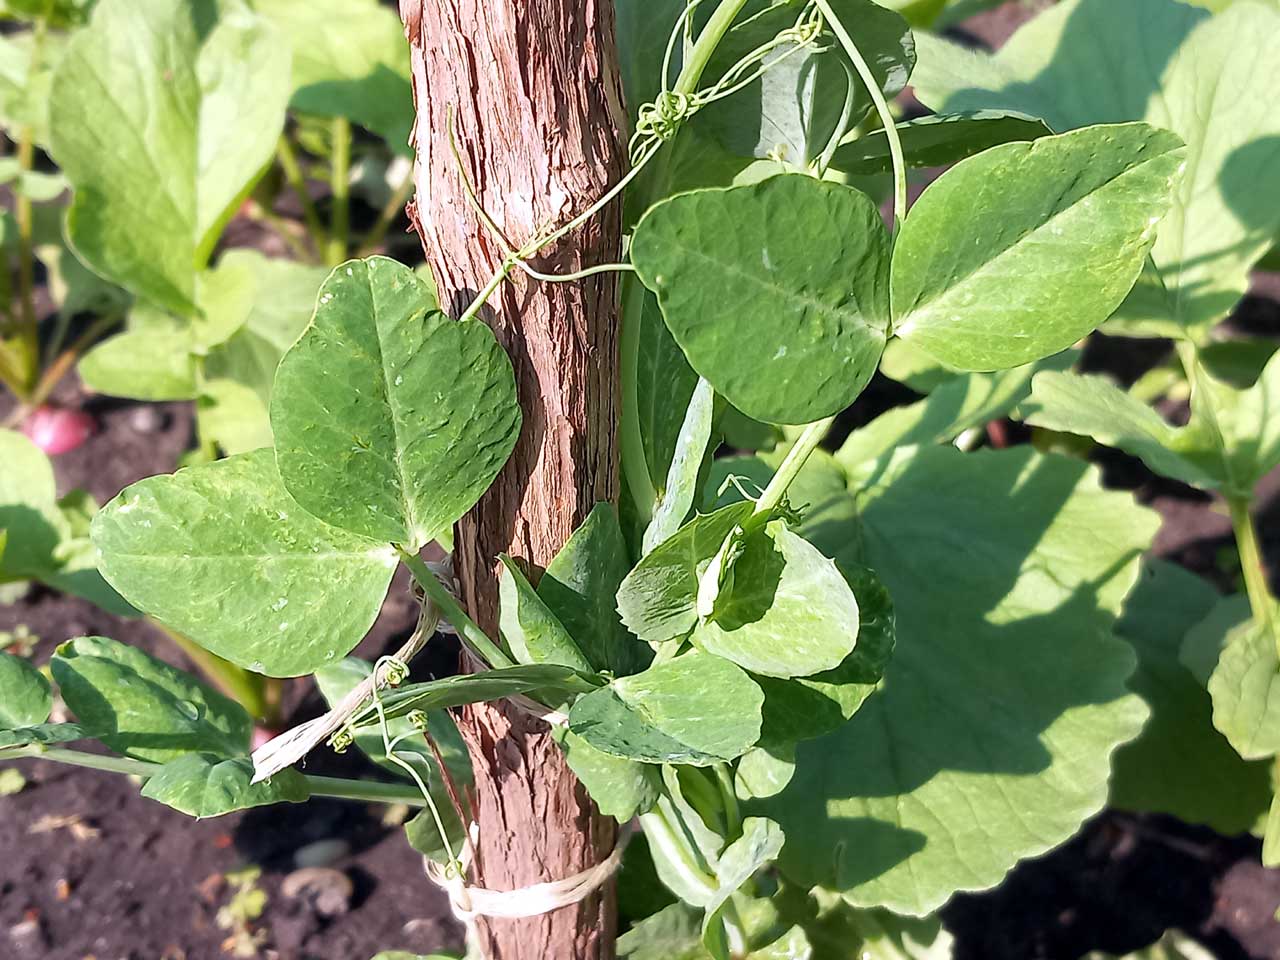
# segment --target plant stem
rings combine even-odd
[[[414,166],[410,164],[404,177],[380,213],[379,217],[367,235],[356,256],[362,258],[372,255],[384,239],[391,225],[403,211],[415,187]]]
[[[492,668],[512,667],[514,663],[465,612],[459,603],[432,572],[418,555],[397,547],[400,556],[426,595],[440,610],[443,616],[466,642],[477,651]]]
[[[155,775],[164,765],[120,757],[105,756],[66,748],[31,746],[0,752],[0,760],[33,758],[48,760],[68,765],[138,777],[145,779]],[[417,791],[406,785],[368,781],[361,781],[310,775],[305,775],[312,797],[319,797],[371,802],[400,803],[417,807],[425,806],[425,800]]]
[[[288,183],[299,202],[306,227],[316,251],[322,255],[327,243],[326,232],[320,220],[314,204],[307,189],[305,178],[295,152],[287,134],[282,134],[277,146],[277,159]]]
[[[886,134],[892,162],[894,185],[894,202],[893,213],[895,230],[907,214],[907,184],[905,160],[900,138],[896,128],[896,122],[877,80],[848,32],[836,16],[828,0],[813,0],[825,21],[840,42],[859,74],[875,107]]]
[[[757,517],[773,511],[781,501],[790,485],[803,467],[808,458],[826,435],[834,421],[834,416],[807,425],[786,456],[782,463],[757,502],[753,515]]]
[[[636,277],[625,280],[620,342],[620,373],[622,400],[621,442],[622,448],[621,465],[627,488],[631,494],[641,526],[649,524],[658,493],[648,468],[638,410],[638,359],[640,340],[640,321],[646,290]],[[689,95],[695,92],[716,48],[748,0],[722,0],[699,35],[682,67],[673,87],[674,92]],[[639,189],[650,195],[665,189],[670,165],[670,151],[661,151],[651,168],[648,181],[641,181]]]
[[[1249,497],[1227,496],[1227,500],[1238,549],[1244,582],[1254,618],[1270,632],[1280,656],[1280,635],[1276,617],[1275,602],[1270,591],[1255,525],[1250,511],[1251,501]]]
[[[349,202],[351,145],[352,137],[350,120],[339,115],[332,120],[332,150],[330,184],[333,205],[326,258],[328,266],[336,266],[347,258],[349,239]]]

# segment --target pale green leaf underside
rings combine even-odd
[[[1280,753],[1280,658],[1277,654],[1277,638],[1265,624],[1249,621],[1229,631],[1217,665],[1208,681],[1208,690],[1213,702],[1213,724],[1245,759],[1262,759]]]
[[[169,762],[148,779],[141,791],[142,795],[198,819],[219,816],[239,810],[282,802],[299,803],[307,800],[311,794],[306,779],[295,770],[287,769],[262,782],[252,783],[253,765],[248,757],[229,759],[210,754],[191,753]]]
[[[102,637],[81,637],[60,645],[50,667],[65,702],[82,726],[93,731],[96,737],[116,752],[138,759],[164,763],[196,750],[227,756],[239,755],[249,750],[252,720],[240,705],[204,686],[197,679],[133,647]]]
[[[854,649],[859,630],[859,610],[856,598],[833,561],[779,521],[748,539],[743,553],[734,566],[734,585],[711,617],[697,624],[692,639],[702,649],[731,661],[753,673],[782,678],[808,676],[837,668]]]
[[[280,35],[238,0],[102,0],[96,7],[89,27],[75,34],[55,74],[51,99],[51,150],[76,191],[67,226],[74,249],[95,271],[180,316],[195,313],[196,275],[203,268],[229,212],[271,156],[283,124],[288,92],[288,56],[282,56]]]
[[[576,700],[569,714],[570,730],[602,753],[651,763],[669,763],[702,766],[732,760],[750,748],[759,737],[762,696],[758,686],[742,670],[726,660],[694,650],[668,662],[653,665],[643,673],[617,679],[608,686]]]
[[[644,668],[652,658],[651,650],[632,636],[621,623],[617,609],[616,598],[621,582],[630,570],[630,558],[615,508],[610,503],[597,504],[549,564],[537,587],[537,594],[564,626],[595,669],[612,671],[616,676],[634,673]]]
[[[52,697],[50,685],[43,675],[27,660],[10,654],[0,652],[0,728],[11,730],[43,724],[49,717],[52,705]]]
[[[9,730],[0,729],[0,750],[31,745],[52,745],[76,741],[94,736],[92,732],[85,730],[81,725],[73,723],[45,723]]]
[[[381,256],[339,265],[322,286],[313,321],[280,363],[272,396],[271,418],[281,476],[292,497],[322,520],[364,536],[418,547],[444,534],[483,494],[508,458],[522,423],[511,364],[487,326],[476,320],[456,322],[437,310],[431,291],[409,268]]]
[[[622,582],[617,594],[618,608],[623,624],[642,640],[659,642],[686,635],[698,621],[696,603],[698,592],[699,565],[714,556],[731,530],[750,516],[754,507],[752,503],[736,503],[692,520],[643,558]]]
[[[1139,812],[1168,813],[1190,823],[1204,823],[1227,835],[1249,831],[1268,808],[1272,789],[1267,764],[1245,762],[1211,723],[1212,704],[1203,684],[1179,659],[1185,633],[1210,612],[1218,596],[1210,583],[1168,562],[1149,561],[1137,586],[1127,600],[1116,632],[1135,647],[1139,663],[1129,687],[1149,705],[1152,716],[1139,737],[1115,753],[1109,803],[1112,807]]]
[[[362,638],[376,616],[398,559],[390,546],[324,524],[297,505],[283,489],[271,450],[265,449],[142,481],[123,490],[93,521],[93,539],[102,556],[101,570],[108,581],[135,605],[219,655],[246,668],[275,676],[300,675],[343,656]]]
[[[602,752],[566,728],[556,726],[552,733],[564,752],[567,763],[589,793],[602,814],[613,817],[621,823],[627,823],[634,817],[649,810],[657,800],[661,783],[657,767]]]
[[[906,219],[894,249],[892,268],[893,332],[945,364],[964,370],[993,370],[1021,365],[1063,350],[1106,320],[1132,289],[1155,236],[1156,225],[1167,212],[1184,157],[1179,138],[1142,124],[1093,127],[1032,142],[1001,145],[955,165],[925,191]]]
[[[1045,371],[1034,378],[1031,396],[1020,408],[1021,417],[1030,425],[1085,436],[1139,457],[1156,473],[1196,486],[1214,489],[1222,484],[1222,466],[1211,437],[1199,426],[1176,427],[1169,424],[1154,410],[1100,377]]]
[[[922,101],[940,112],[1004,108],[1043,118],[1058,131],[1094,124],[1142,120],[1177,133],[1187,144],[1188,174],[1178,187],[1174,209],[1161,225],[1152,253],[1157,270],[1149,295],[1124,306],[1122,315],[1202,328],[1221,318],[1247,289],[1249,267],[1269,249],[1280,222],[1280,115],[1271,107],[1280,97],[1280,73],[1273,68],[1274,48],[1280,37],[1280,11],[1260,3],[1240,2],[1216,17],[1174,0],[1128,0],[1122,3],[1069,0],[1041,13],[993,56],[975,53],[931,36],[919,37],[919,63],[911,82]]]
[[[563,665],[588,675],[595,670],[563,626],[535,591],[513,559],[505,555],[500,558],[499,582],[501,634],[518,662],[525,664],[549,663]]]
[[[652,207],[636,228],[630,254],[643,283],[657,294],[666,322],[692,367],[743,413],[766,422],[807,423],[837,412],[854,400],[872,376],[885,341],[888,322],[888,236],[875,204],[858,190],[800,175],[781,175],[750,186],[692,191]]]
[[[928,167],[949,165],[1001,144],[1018,141],[1030,141],[1053,133],[1042,121],[1005,111],[975,111],[968,113],[926,116],[898,124],[897,130],[908,167]],[[834,155],[833,166],[849,175],[864,176],[893,171],[886,133],[881,129],[868,133],[849,134]]]
[[[831,886],[859,906],[879,905],[916,916],[935,909],[957,890],[981,889],[996,884],[1018,859],[1046,851],[1068,837],[1105,803],[1111,751],[1140,731],[1148,710],[1124,686],[1134,662],[1132,653],[1109,635],[1116,614],[1137,573],[1137,558],[1154,536],[1158,520],[1126,495],[1102,490],[1093,471],[1081,464],[1025,449],[963,455],[951,447],[918,447],[897,453],[860,498],[864,555],[891,592],[897,613],[897,644],[880,689],[836,733],[798,746],[796,774],[782,794],[749,806],[779,821],[789,837],[780,862],[794,880]]]

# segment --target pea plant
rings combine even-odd
[[[1253,517],[1258,480],[1280,462],[1275,411],[1280,400],[1280,365],[1273,342],[1224,338],[1221,324],[1247,289],[1249,271],[1268,254],[1280,229],[1280,125],[1266,105],[1280,87],[1264,51],[1280,37],[1280,15],[1262,4],[1240,2],[1215,15],[1183,5],[1155,0],[1120,6],[1076,0],[1058,6],[1026,25],[995,57],[979,57],[944,41],[925,39],[915,81],[922,100],[940,110],[1011,110],[1042,119],[1056,130],[1070,130],[1100,119],[1142,120],[1170,129],[1185,141],[1189,170],[1175,193],[1173,211],[1161,224],[1139,283],[1103,331],[1171,339],[1190,390],[1189,421],[1174,427],[1133,395],[1098,377],[1051,371],[1038,374],[1020,415],[1038,428],[1085,436],[1138,457],[1155,473],[1221,496],[1233,526],[1245,592],[1225,598],[1181,570],[1157,565],[1135,596],[1122,631],[1133,639],[1143,663],[1139,678],[1157,713],[1150,729],[1118,757],[1114,801],[1132,809],[1168,812],[1230,832],[1265,831],[1264,863],[1280,863],[1280,806],[1274,802],[1270,770],[1280,746],[1280,724],[1270,692],[1280,674],[1276,601],[1269,588]],[[1097,69],[1108,50],[1140,51],[1148,70]],[[1229,113],[1205,104],[1236,103]]]
[[[15,194],[14,214],[4,220],[5,283],[10,251],[17,260],[15,297],[3,296],[13,334],[0,341],[0,379],[19,400],[5,426],[19,426],[49,455],[64,452],[91,428],[86,414],[41,406],[73,366],[91,391],[141,401],[195,401],[198,442],[189,462],[250,451],[271,442],[267,406],[278,359],[308,323],[316,291],[333,264],[382,241],[411,184],[404,143],[413,118],[407,54],[398,18],[372,0],[342,9],[343,17],[359,14],[359,30],[339,32],[337,8],[284,0],[244,3],[25,1],[5,4],[0,16],[26,22],[29,29],[0,37],[6,79],[0,93],[0,120],[17,150],[0,171]],[[96,575],[86,527],[97,506],[81,491],[56,510],[51,467],[21,437],[6,430],[0,437],[6,460],[20,466],[5,478],[0,510],[12,541],[0,580],[35,581],[87,597],[111,613],[138,615]],[[270,726],[280,725],[278,687],[168,632],[215,683]],[[296,258],[269,257],[249,248],[224,249],[235,217],[279,236]],[[40,331],[31,282],[41,266],[58,307],[52,330]],[[353,184],[382,212],[364,231],[353,231],[350,218]],[[324,223],[310,192],[316,165],[329,183],[328,222]],[[273,213],[286,202],[298,206],[302,227]],[[353,144],[353,125],[370,134]],[[352,169],[353,159],[368,171],[362,179]],[[386,196],[362,183],[372,179]]]
[[[238,667],[275,677],[315,674],[336,709],[321,721],[250,757],[244,711],[190,678],[106,637],[69,639],[49,668],[75,723],[50,723],[50,683],[23,661],[3,658],[3,751],[141,775],[145,795],[196,817],[325,795],[420,805],[408,835],[464,910],[485,901],[468,883],[467,765],[447,709],[504,698],[550,723],[572,769],[603,813],[640,827],[653,868],[672,900],[618,939],[621,956],[848,956],[851,943],[892,956],[941,956],[950,948],[933,914],[954,892],[992,887],[1019,860],[1060,844],[1107,801],[1111,754],[1140,733],[1150,710],[1126,685],[1136,658],[1115,627],[1158,523],[1127,494],[1104,490],[1093,467],[1028,447],[965,452],[950,441],[1019,404],[1072,363],[1068,349],[1143,293],[1169,229],[1181,229],[1202,143],[1168,117],[1102,114],[1068,126],[1017,106],[972,104],[899,125],[888,104],[913,75],[918,41],[901,15],[866,0],[620,2],[619,37],[627,99],[636,106],[630,172],[592,207],[516,247],[492,224],[505,256],[492,279],[455,319],[441,309],[428,279],[387,257],[340,262],[321,285],[310,322],[280,360],[269,396],[270,444],[130,485],[91,520],[100,574],[131,604]],[[462,610],[446,573],[420,556],[477,503],[504,467],[523,426],[512,363],[481,318],[486,301],[517,270],[547,284],[578,278],[539,272],[535,255],[618,200],[629,228],[626,262],[589,267],[622,273],[621,504],[600,503],[545,570],[505,555],[499,563],[500,630],[490,635]],[[943,383],[917,404],[888,412],[835,443],[837,419],[867,387],[891,340],[948,371]],[[162,244],[129,260],[160,300],[187,310],[202,289],[187,265],[234,191],[196,192],[181,257]],[[369,664],[346,658],[367,632],[402,564],[422,597],[420,628],[397,654]],[[327,738],[337,749],[356,744],[410,783],[342,781],[302,774],[287,765]],[[457,633],[477,672],[408,683],[408,664],[440,618]],[[249,11],[231,7],[200,51],[248,43]],[[983,62],[960,57],[931,71],[976,98]],[[952,164],[908,210],[908,166]],[[714,456],[729,431],[763,440],[754,455]],[[134,7],[102,0],[94,18],[135,16]],[[100,235],[119,229],[106,208],[87,220]],[[88,737],[107,745],[111,758],[65,746]],[[887,181],[890,227],[874,198]],[[227,114],[211,97],[209,123]]]

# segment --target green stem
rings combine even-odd
[[[627,487],[635,504],[637,517],[642,527],[650,522],[658,493],[648,468],[638,410],[638,384],[640,333],[640,321],[646,288],[632,276],[625,281],[620,342],[620,371],[622,402],[621,435],[621,465]],[[673,86],[673,92],[689,95],[695,92],[716,48],[748,0],[722,0],[697,38]],[[640,192],[650,197],[666,188],[670,166],[670,151],[660,151],[646,181],[641,181]]]
[[[414,167],[411,163],[404,177],[380,213],[379,218],[366,236],[356,256],[362,258],[372,255],[383,241],[390,227],[401,214],[412,194],[415,186]]]
[[[826,435],[834,421],[834,416],[807,425],[790,450],[758,500],[753,515],[757,517],[772,512],[780,503],[788,488],[800,471],[809,457]]]
[[[489,281],[459,318],[459,322],[473,319],[488,300],[509,275],[514,262],[509,258],[504,260],[502,264]]]
[[[905,159],[895,120],[877,80],[848,32],[833,11],[828,0],[813,0],[825,21],[840,42],[859,74],[872,100],[885,132],[889,147],[893,170],[894,188],[894,204],[893,211],[895,227],[905,218],[907,211],[907,183]]]
[[[1237,544],[1244,582],[1254,619],[1269,630],[1277,646],[1277,652],[1280,656],[1280,631],[1276,616],[1275,601],[1271,594],[1255,525],[1250,511],[1251,499],[1247,497],[1227,496],[1227,501]]]
[[[397,547],[400,556],[426,595],[440,610],[443,617],[449,622],[462,638],[484,658],[491,668],[512,667],[514,663],[465,612],[458,602],[431,571],[418,555]]]
[[[332,120],[332,151],[330,185],[333,205],[326,257],[329,266],[337,266],[347,258],[349,242],[349,212],[350,166],[352,134],[349,118],[338,116]]]
[[[313,245],[318,253],[323,253],[327,242],[326,233],[307,188],[306,181],[296,154],[287,134],[283,134],[278,142],[277,149],[277,158],[286,180],[299,202],[305,224]]]
[[[313,797],[318,797],[369,802],[400,803],[417,807],[425,806],[425,801],[418,791],[405,785],[367,781],[357,781],[304,774]],[[138,777],[145,779],[155,775],[163,765],[119,757],[106,756],[62,748],[31,746],[0,752],[0,760],[35,758],[69,765]]]

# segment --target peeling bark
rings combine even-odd
[[[624,119],[610,0],[400,0],[411,48],[416,104],[417,197],[409,209],[438,283],[443,307],[457,317],[502,262],[503,248],[470,206],[447,133],[452,125],[461,163],[482,204],[513,248],[581,213],[621,177],[625,167]],[[481,313],[513,361],[525,424],[512,458],[492,488],[456,530],[455,567],[470,614],[493,636],[497,628],[496,556],[504,551],[527,561],[534,573],[544,567],[599,500],[617,501],[618,314],[616,281],[609,273],[573,283],[541,284],[515,272]],[[575,874],[607,857],[617,837],[614,821],[600,816],[540,722],[508,709],[481,706],[457,716],[477,773],[472,803],[479,826],[478,883],[493,889],[511,889]],[[534,919],[482,921],[480,933],[486,957],[505,960],[585,960],[612,957],[615,923],[612,885],[581,903]],[[620,258],[621,213],[615,204],[531,262],[542,273],[565,273]]]

